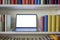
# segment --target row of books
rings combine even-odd
[[[0,0],[0,4],[60,4],[60,0]]]
[[[41,31],[46,32],[60,32],[60,16],[58,15],[44,15],[46,16],[42,16],[40,19],[40,27]]]
[[[36,39],[36,37],[34,38],[35,37],[29,38],[26,37],[26,38],[15,37],[11,36],[13,37],[4,36],[0,36],[0,40],[60,40],[60,35],[56,35],[52,34],[50,35],[37,37]]]
[[[7,15],[3,14],[5,15],[0,15],[0,32],[5,31],[10,31],[11,25],[11,15]]]

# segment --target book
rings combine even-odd
[[[12,4],[15,4],[15,0],[10,0],[11,5]]]
[[[5,4],[5,0],[3,0],[3,3],[1,4]]]
[[[26,0],[22,0],[22,4],[26,4]]]
[[[58,0],[58,4],[60,4],[60,0]]]
[[[1,14],[0,17],[0,32],[2,32],[2,25]]]
[[[51,0],[51,4],[55,4],[55,0]]]
[[[58,40],[58,37],[55,35],[51,34],[50,36],[49,34],[49,37],[55,40]]]
[[[45,4],[44,3],[44,0],[41,0],[41,5]]]
[[[11,31],[11,15],[5,15],[5,33],[7,31]]]
[[[10,4],[10,0],[7,0],[7,4]]]
[[[22,0],[18,0],[18,4],[22,4]]]
[[[15,0],[15,4],[17,4],[17,0]]]
[[[34,4],[35,0],[31,0],[31,4]]]
[[[53,31],[51,30],[52,26],[52,16],[50,15],[48,15],[48,32],[49,32]]]
[[[56,32],[56,15],[52,15],[52,32]]]
[[[31,4],[31,0],[28,0],[28,4]]]
[[[0,4],[3,4],[3,0],[0,0]]]
[[[44,32],[47,32],[48,30],[48,15],[45,15],[44,18]]]
[[[55,4],[58,4],[58,0],[55,0]]]
[[[56,32],[59,32],[60,26],[60,16],[58,15],[56,15]]]
[[[44,0],[44,4],[47,4],[47,0]]]
[[[30,2],[30,0],[26,0],[26,4],[29,4]]]
[[[39,31],[43,32],[44,30],[44,16],[43,16],[41,17],[40,18],[40,29],[39,27],[40,30]]]
[[[39,4],[37,5],[41,4],[41,0],[35,0],[35,4]]]

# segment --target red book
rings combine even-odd
[[[3,2],[3,0],[0,0],[0,4],[4,3]]]
[[[29,0],[26,0],[26,4],[29,4]]]
[[[33,0],[31,0],[31,4],[34,4],[35,1]]]
[[[60,40],[60,36],[58,36],[58,40]]]
[[[28,4],[31,4],[31,0],[28,0]]]
[[[60,0],[58,0],[58,4],[60,4]]]
[[[17,0],[14,0],[14,3],[17,4]]]
[[[11,4],[15,4],[15,0],[11,0]]]
[[[26,0],[22,0],[22,4],[26,4]]]
[[[55,4],[55,1],[53,0],[51,0],[51,4]]]
[[[44,22],[43,24],[44,20],[44,16],[43,15],[40,19],[40,31],[43,32],[44,30]]]

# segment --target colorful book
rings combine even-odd
[[[48,15],[48,32],[49,32],[53,31],[51,30],[52,26],[52,16],[50,15]]]
[[[43,16],[41,17],[40,18],[40,29],[39,27],[40,30],[39,31],[43,32],[44,30],[44,16]]]
[[[22,4],[22,0],[18,0],[18,4]]]
[[[55,4],[55,0],[51,0],[51,4]]]
[[[56,15],[56,32],[59,32],[60,26],[60,16],[58,15]]]
[[[26,4],[26,0],[22,0],[22,4]]]
[[[56,32],[56,15],[52,15],[52,32]]]
[[[48,30],[48,15],[45,15],[44,18],[44,32],[47,32]]]
[[[10,0],[11,5],[12,4],[15,4],[15,0]]]
[[[58,0],[58,4],[60,4],[60,0]]]

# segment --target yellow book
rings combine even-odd
[[[57,36],[52,34],[53,35],[49,35],[49,37],[55,40],[58,40],[58,37]]]
[[[58,14],[56,17],[56,32],[59,32],[59,28],[60,22],[59,24],[60,20],[59,18],[60,16]]]
[[[52,32],[56,32],[56,15],[52,15]]]
[[[41,0],[41,4],[43,5],[44,4],[44,0]]]
[[[48,32],[51,32],[52,31],[51,27],[52,29],[52,16],[50,15],[48,15]]]

